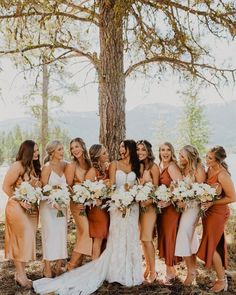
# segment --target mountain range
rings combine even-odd
[[[146,139],[156,144],[161,140],[167,140],[174,143],[178,136],[178,122],[181,117],[182,112],[182,108],[170,105],[157,103],[159,104],[146,104],[140,105],[127,112],[127,138],[142,139]],[[204,110],[206,118],[209,124],[210,132],[210,145],[220,144],[227,147],[231,147],[235,149],[236,145],[236,133],[235,129],[236,123],[236,100],[229,103],[213,104],[205,105]],[[58,113],[52,115],[52,119],[50,124],[58,125],[63,129],[67,130],[69,137],[76,137],[76,136],[84,138],[88,146],[94,143],[98,142],[99,122],[99,115],[95,112],[70,112],[66,113]],[[14,126],[19,125],[22,130],[31,130],[36,123],[36,120],[28,117],[18,118],[8,120],[0,121],[0,131],[8,132],[14,128]]]

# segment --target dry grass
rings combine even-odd
[[[110,284],[105,282],[100,289],[93,294],[104,295],[112,294],[116,295],[121,294],[125,295],[132,294],[146,294],[151,295],[158,294],[162,295],[167,294],[195,295],[200,294],[202,295],[213,294],[208,291],[207,285],[213,277],[213,272],[204,270],[202,263],[199,262],[199,274],[197,280],[197,284],[191,287],[184,287],[181,282],[181,281],[187,273],[183,264],[177,265],[178,279],[174,282],[172,286],[166,286],[162,285],[157,282],[151,285],[143,284],[139,286],[128,288],[116,283]],[[1,222],[0,227],[0,294],[5,295],[22,294],[26,295],[35,294],[32,290],[25,291],[14,283],[13,274],[14,276],[14,268],[12,262],[4,260],[3,256],[4,236],[4,224]],[[229,258],[229,268],[227,272],[229,283],[229,291],[220,293],[223,294],[236,294],[236,216],[235,214],[230,217],[227,227],[227,234]],[[40,232],[37,233],[37,261],[30,263],[27,267],[27,272],[29,277],[33,280],[41,278],[41,247]],[[70,254],[71,252],[75,238],[75,230],[74,225],[70,222],[68,245]],[[164,263],[157,259],[157,268],[161,277],[164,275]]]

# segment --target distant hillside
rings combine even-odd
[[[155,144],[160,137],[173,142],[177,138],[178,128],[177,124],[181,114],[181,108],[164,104],[150,104],[148,105],[141,105],[127,112],[127,138],[132,138],[136,139],[145,138],[149,140]],[[211,129],[210,144],[221,144],[228,147],[236,147],[236,134],[235,130],[236,120],[236,101],[226,104],[217,104],[207,105],[205,112]],[[67,130],[70,137],[80,136],[87,142],[88,146],[98,141],[99,123],[99,115],[95,112],[72,112],[53,118],[53,124],[58,125],[62,128]],[[36,124],[36,120],[29,118],[17,118],[13,120],[0,121],[0,131],[9,132],[17,124],[24,130],[29,130]]]

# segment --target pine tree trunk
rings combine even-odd
[[[125,102],[126,104],[125,93],[124,60],[123,50],[124,50],[122,27],[123,29],[123,24],[122,15],[117,14],[115,7],[116,0],[100,0],[100,17],[100,71],[98,72],[99,80],[99,104],[100,126],[100,142],[105,145],[109,152],[110,158],[113,159],[117,157],[120,142],[125,139]]]
[[[45,64],[43,64],[43,78],[42,97],[42,103],[41,122],[41,136],[40,134],[41,140],[41,149],[42,158],[44,158],[45,154],[45,148],[48,141],[48,97],[49,81],[49,77],[48,66]]]

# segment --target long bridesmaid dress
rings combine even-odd
[[[42,235],[42,241],[43,259],[51,261],[55,260],[64,259],[68,258],[67,249],[67,210],[63,208],[64,217],[57,217],[58,210],[51,207],[52,206],[46,202],[48,201],[41,201],[39,210],[40,214],[41,227]],[[60,176],[52,170],[48,182],[49,185],[57,185],[66,183],[65,175]]]
[[[5,211],[5,258],[21,262],[28,262],[36,259],[36,234],[38,222],[38,212],[37,208],[32,214],[27,213],[25,209],[20,205],[18,201],[10,197],[8,200],[7,205]]]
[[[76,237],[76,242],[73,251],[77,253],[83,254],[89,256],[93,255],[92,254],[92,239],[89,235],[89,224],[87,216],[80,215],[81,210],[80,209],[78,204],[71,200],[70,203],[70,209],[76,225],[76,232],[77,230]],[[76,175],[74,179],[73,184],[79,184],[83,182],[81,179],[83,179],[85,173],[81,173],[81,175]]]
[[[197,255],[199,258],[205,262],[205,267],[210,268],[212,265],[214,252],[217,251],[222,259],[222,263],[225,269],[227,268],[227,248],[224,231],[224,228],[230,213],[228,205],[224,204],[225,205],[219,205],[215,204],[209,208],[206,212],[205,216],[202,220],[203,228],[203,234],[200,246]],[[209,185],[218,184],[218,177],[219,171],[218,173],[209,178],[207,176],[207,182]],[[221,197],[224,197],[224,192],[222,192]]]
[[[158,215],[157,221],[158,239],[158,243],[159,257],[165,259],[165,264],[168,266],[172,266],[177,263],[177,257],[174,256],[176,239],[180,215],[175,209],[173,205],[171,205],[162,209],[162,213]],[[160,182],[159,180],[160,185],[163,184],[169,187],[172,180],[168,172],[168,166],[160,173]]]
[[[94,206],[89,209],[88,210],[89,232],[90,237],[92,238],[107,239],[109,228],[109,214],[106,209],[102,209],[98,206]],[[105,173],[105,175],[101,175],[97,170],[97,174],[96,176],[97,180],[102,180],[109,179],[108,173]]]

